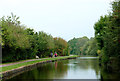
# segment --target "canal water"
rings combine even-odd
[[[37,81],[43,79],[89,79],[99,81],[103,81],[104,77],[103,75],[102,77],[101,70],[99,66],[99,61],[97,57],[79,57],[76,59],[65,60],[52,62],[50,63],[40,64],[40,66],[33,69],[29,71],[23,73],[12,78],[6,81],[15,81],[19,80],[23,81],[22,80],[26,81],[30,80],[28,81],[32,80]],[[111,74],[106,72],[102,72],[102,73],[106,75],[108,74],[108,78],[109,80],[109,76],[114,76],[114,74]],[[118,77],[120,77],[119,74]]]

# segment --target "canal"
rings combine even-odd
[[[102,71],[99,65],[99,61],[97,57],[78,57],[77,59],[65,60],[52,62],[50,63],[40,64],[40,66],[33,69],[29,71],[23,73],[12,78],[6,81],[16,81],[16,80],[18,81],[18,79],[22,81],[24,80],[25,81],[32,80],[37,81],[43,79],[47,79],[45,80],[50,79],[93,79],[99,81],[103,81],[103,79],[110,79],[110,77],[113,77],[113,79],[117,79],[120,75],[118,74],[114,74],[107,72]]]

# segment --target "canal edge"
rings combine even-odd
[[[0,80],[6,80],[18,75],[26,71],[28,71],[36,67],[41,64],[46,63],[57,61],[70,59],[74,59],[78,57],[67,57],[69,58],[56,59],[43,61],[36,63],[24,66],[22,66],[18,68],[10,70],[3,72],[0,73]]]

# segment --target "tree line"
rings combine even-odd
[[[1,28],[0,35],[1,33],[0,41],[2,48],[2,62],[8,62],[22,60],[26,59],[30,59],[35,58],[36,55],[40,57],[40,58],[47,57],[49,56],[50,52],[53,52],[54,54],[55,50],[58,54],[59,55],[66,56],[64,55],[69,55],[69,49],[68,49],[69,47],[66,41],[63,39],[59,37],[55,37],[55,39],[53,36],[46,33],[42,31],[36,32],[34,30],[23,25],[22,26],[20,20],[19,22],[19,17],[18,17],[12,13],[11,12],[11,16],[6,16],[8,17],[3,16],[0,20],[0,24]]]
[[[98,50],[99,51],[97,51],[101,59],[101,62],[106,64],[111,61],[109,60],[113,57],[118,58],[116,59],[120,59],[120,0],[116,0],[112,2],[111,5],[112,10],[111,11],[108,15],[101,16],[99,20],[95,23],[94,27],[95,31],[95,39],[97,40]]]
[[[97,44],[96,39],[92,37],[89,39],[88,37],[84,36],[85,37],[75,38],[74,38],[68,41],[69,46],[70,50],[70,54],[74,54],[82,56],[80,55],[86,55],[89,56],[87,55],[96,56],[98,55],[97,52],[97,46],[98,48]]]

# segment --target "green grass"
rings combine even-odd
[[[0,67],[0,69],[3,69],[1,70],[0,71],[0,72],[4,72],[10,70],[18,68],[23,66],[27,66],[32,64],[37,63],[44,61],[55,60],[68,58],[73,57],[79,57],[76,55],[72,55],[74,56],[65,56],[61,57],[51,58],[45,59],[43,58],[40,60],[31,61],[17,64],[3,67]]]

